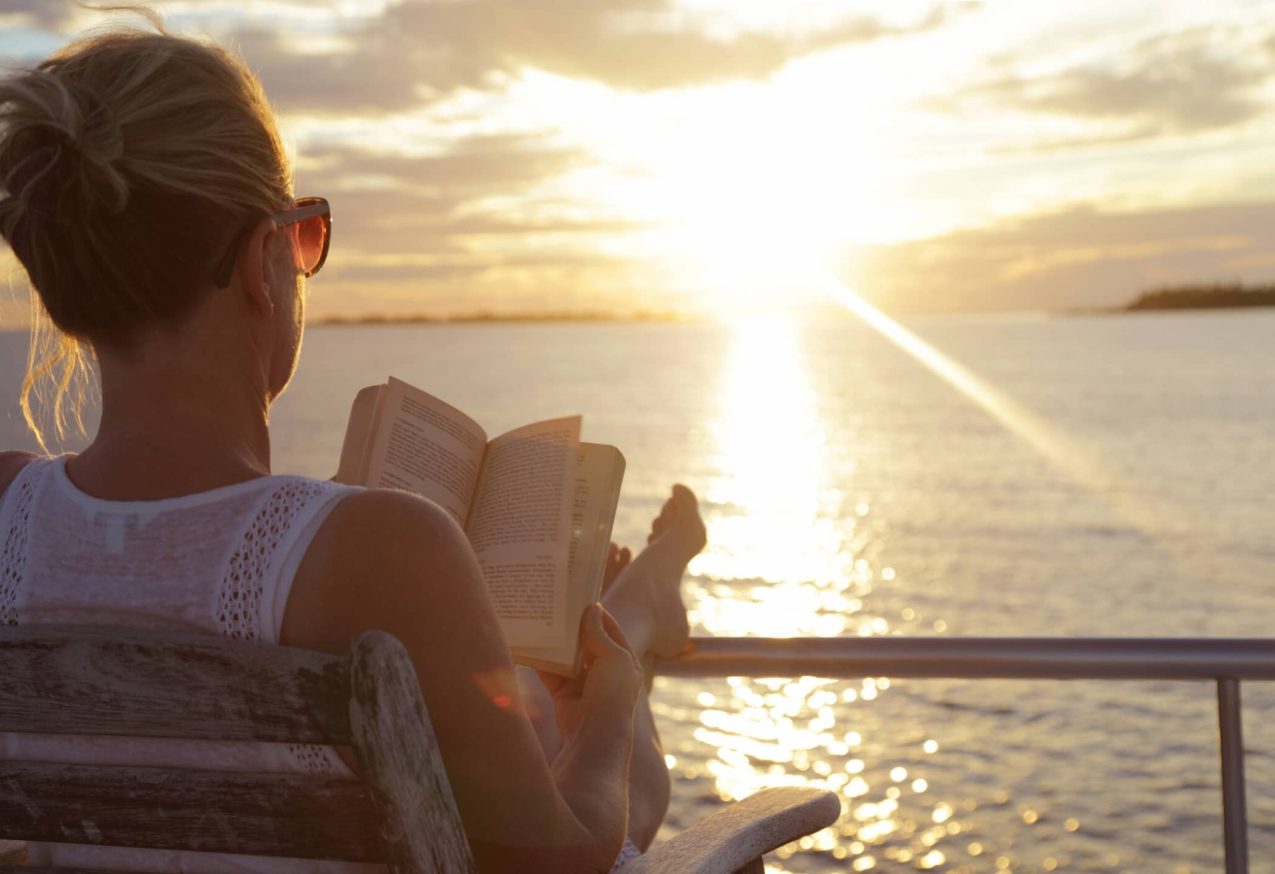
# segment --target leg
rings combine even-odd
[[[647,691],[650,695],[654,657],[675,655],[685,647],[689,632],[680,586],[687,563],[705,544],[705,531],[693,493],[677,485],[653,524],[647,547],[634,559],[628,549],[611,548],[605,574],[602,602],[617,619],[627,639],[647,668]],[[652,843],[667,811],[671,784],[661,742],[645,695],[639,700],[635,713],[633,752],[629,772],[630,789],[629,838],[643,851]],[[524,701],[548,761],[552,761],[562,746],[553,717],[553,702],[533,670],[518,668]]]
[[[685,647],[690,632],[681,593],[682,577],[689,562],[705,545],[706,533],[694,495],[685,486],[675,485],[672,494],[653,523],[647,547],[623,567],[602,596],[602,603],[616,618],[635,652],[642,656],[674,656]]]
[[[693,494],[683,486],[675,486],[672,495],[654,522],[646,550],[627,563],[620,555],[619,572],[603,594],[602,602],[616,618],[634,650],[640,654],[647,669],[647,692],[651,687],[654,656],[674,656],[684,648],[690,632],[681,595],[681,584],[686,565],[705,545],[705,529]],[[635,715],[633,753],[629,771],[630,787],[629,838],[643,851],[651,844],[666,813],[670,794],[670,780],[659,735],[645,695],[639,702]]]
[[[648,697],[644,696],[639,700],[634,717],[634,744],[629,770],[629,839],[643,852],[651,845],[667,812],[670,796],[670,779],[662,745],[649,705]],[[648,696],[650,689],[648,669]]]

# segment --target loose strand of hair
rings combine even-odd
[[[91,385],[90,371],[83,344],[57,329],[36,294],[31,294],[30,336],[26,369],[20,395],[20,406],[25,422],[43,453],[50,454],[50,448],[43,425],[36,414],[37,406],[43,410],[46,419],[52,419],[53,435],[58,445],[62,445],[73,427],[75,436],[85,436],[83,412]]]
[[[146,20],[155,30],[159,34],[168,36],[168,31],[165,25],[163,16],[156,10],[137,4],[125,4],[97,5],[88,3],[83,0],[77,0],[76,5],[85,10],[103,13],[117,13],[134,14]]]

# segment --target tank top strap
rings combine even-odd
[[[53,459],[40,457],[33,459],[20,470],[0,499],[0,626],[16,626],[18,622],[18,607],[20,591],[25,577],[32,509],[53,465]]]
[[[237,538],[223,575],[215,619],[224,636],[278,644],[287,600],[298,568],[318,529],[339,500],[360,487],[294,477],[280,477],[276,486],[266,490]],[[287,744],[287,751],[295,768],[304,773],[330,777],[347,775],[349,770],[332,747],[309,744]]]
[[[240,532],[232,540],[217,599],[215,620],[224,636],[238,639],[277,643],[283,608],[297,567],[321,521],[342,497],[358,487],[299,477],[276,477],[273,487],[264,490],[254,509],[247,514]]]

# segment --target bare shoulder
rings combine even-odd
[[[385,563],[445,562],[456,557],[455,552],[470,553],[468,542],[458,523],[438,505],[407,492],[385,489],[367,489],[350,494],[338,503],[316,536],[311,548],[328,553],[329,560],[364,562],[371,566],[385,567]]]
[[[357,492],[342,498],[321,526],[299,566],[284,614],[283,642],[341,652],[353,636],[368,628],[385,628],[435,611],[430,606],[487,598],[477,561],[459,524],[434,503],[404,492],[376,489]]]
[[[10,451],[0,451],[0,494],[6,491],[21,470],[33,459],[38,457],[32,453],[24,451],[12,450]]]

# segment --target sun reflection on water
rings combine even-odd
[[[715,635],[836,636],[853,628],[871,577],[865,567],[855,567],[847,545],[858,519],[839,518],[840,498],[827,484],[823,457],[826,440],[794,323],[758,317],[738,324],[719,395],[723,402],[713,429],[717,447],[713,467],[722,474],[709,485],[705,496],[710,507],[708,551],[696,559],[691,572],[714,581],[692,605],[693,618]]]
[[[710,421],[712,475],[702,492],[710,545],[693,563],[687,597],[695,633],[720,636],[880,636],[920,628],[916,611],[897,602],[895,572],[875,558],[888,545],[867,494],[857,491],[853,466],[855,436],[824,416],[800,322],[755,318],[738,323],[724,359]],[[917,870],[969,874],[976,870],[1021,870],[1011,844],[984,833],[979,811],[990,806],[1011,810],[1008,794],[953,793],[966,742],[960,733],[935,735],[917,706],[926,698],[915,685],[892,685],[887,677],[853,679],[731,677],[724,681],[656,681],[665,686],[652,703],[657,716],[687,727],[666,758],[670,768],[688,781],[692,799],[739,799],[774,786],[812,786],[836,792],[844,813],[834,825],[777,850],[768,860],[767,870]],[[1047,815],[1023,804],[1014,818],[1029,829],[1049,820]]]
[[[856,554],[858,529],[866,525],[870,507],[836,489],[827,475],[826,444],[830,436],[844,444],[848,437],[826,432],[796,323],[757,318],[738,324],[717,392],[722,402],[713,425],[716,477],[705,491],[710,547],[692,566],[691,617],[702,633],[724,636],[870,636],[891,633],[890,622],[864,608],[875,583],[888,583],[894,576]],[[889,862],[903,862],[921,870],[937,869],[948,861],[940,843],[960,831],[951,803],[930,796],[923,763],[940,748],[933,738],[918,739],[914,756],[898,761],[898,737],[866,737],[880,722],[865,717],[891,685],[884,677],[851,682],[811,678],[732,678],[723,692],[698,691],[693,700],[698,710],[683,709],[675,716],[694,722],[693,740],[710,754],[694,771],[711,779],[717,796],[736,800],[771,786],[811,785],[839,793],[845,813],[838,823],[777,851],[780,862],[798,852],[814,853],[854,870],[871,870]]]

